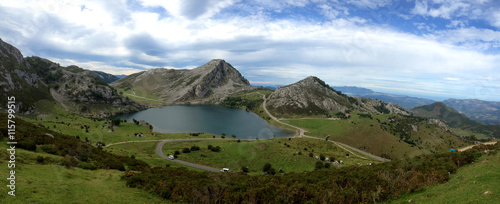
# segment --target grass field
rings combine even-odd
[[[401,197],[387,202],[388,203],[442,203],[451,203],[455,204],[464,203],[498,203],[500,200],[500,153],[495,155],[485,155],[476,163],[460,168],[456,174],[452,174],[450,180],[446,183],[429,187],[418,192]]]
[[[306,135],[324,138],[329,135],[331,139],[345,143],[357,148],[364,150],[379,156],[385,155],[393,159],[416,156],[416,155],[427,154],[432,152],[445,151],[452,147],[456,148],[467,145],[462,140],[455,136],[440,129],[422,123],[417,126],[418,131],[412,131],[411,136],[412,140],[417,141],[415,146],[401,141],[399,136],[392,134],[388,131],[382,129],[382,123],[388,123],[388,118],[392,115],[372,115],[373,119],[366,118],[362,118],[355,113],[349,119],[341,120],[331,120],[323,118],[313,119],[287,119],[282,121],[306,129]]]
[[[308,155],[311,153],[315,156],[322,154],[326,157],[333,158],[336,160],[343,160],[345,165],[376,163],[375,161],[358,158],[354,156],[346,157],[346,151],[329,142],[319,140],[304,138],[294,138],[290,140],[285,138],[279,138],[271,140],[245,141],[238,142],[233,140],[231,141],[209,141],[187,142],[180,142],[166,143],[164,147],[164,155],[172,154],[178,149],[181,153],[178,159],[181,160],[213,167],[216,168],[228,168],[233,172],[240,172],[242,166],[248,167],[250,172],[255,175],[261,174],[264,163],[270,163],[277,170],[281,169],[285,172],[298,172],[311,171],[315,169],[315,163],[319,160]],[[200,151],[193,151],[190,153],[182,153],[182,149],[191,147],[196,146],[200,147]],[[209,145],[222,147],[220,152],[213,152],[206,147]]]
[[[119,144],[104,148],[111,153],[118,155],[126,156],[130,156],[134,155],[135,158],[143,161],[147,163],[153,167],[162,167],[166,166],[175,167],[184,167],[190,170],[199,171],[204,171],[199,169],[190,167],[173,162],[163,158],[156,154],[156,147],[159,142],[138,142],[132,143]]]
[[[5,179],[0,179],[0,184],[4,186],[0,198],[1,203],[164,203],[167,201],[139,189],[129,188],[125,186],[126,182],[120,178],[125,173],[115,170],[85,170],[78,168],[73,168],[69,169],[58,164],[62,157],[39,152],[32,152],[21,149],[16,149],[16,166],[15,170],[16,181],[15,198],[7,194],[7,182],[6,178],[10,177],[7,165],[8,158],[7,151],[0,151],[0,177]],[[3,149],[7,149],[6,141],[1,139],[0,146]],[[37,163],[37,157],[44,157],[44,164]]]

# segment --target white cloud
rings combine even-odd
[[[487,29],[459,28],[453,30],[437,31],[427,23],[414,25],[433,32],[423,37],[367,23],[366,19],[354,17],[337,18],[349,14],[348,9],[331,2],[322,1],[318,6],[330,20],[320,22],[307,19],[271,18],[267,12],[259,11],[245,15],[221,12],[231,9],[238,2],[232,1],[216,1],[212,6],[202,5],[198,8],[178,1],[143,0],[141,5],[151,8],[158,7],[164,8],[169,15],[143,10],[139,11],[131,10],[124,1],[117,1],[115,7],[100,1],[73,1],[63,2],[57,7],[37,8],[28,2],[16,4],[10,1],[0,3],[0,32],[2,39],[19,47],[24,54],[40,55],[65,65],[75,64],[84,68],[104,71],[115,74],[128,74],[150,68],[171,66],[191,68],[205,63],[214,58],[222,58],[236,66],[249,80],[258,82],[269,81],[283,84],[292,83],[310,75],[316,75],[332,85],[363,85],[375,87],[396,87],[405,91],[447,94],[448,87],[453,86],[458,90],[453,94],[469,93],[478,83],[474,80],[495,74],[494,80],[483,80],[481,86],[488,87],[498,82],[498,67],[500,55],[481,53],[483,51],[499,45],[499,32]],[[459,15],[462,7],[452,8],[431,7],[419,0],[414,10],[419,15],[442,17]],[[254,3],[262,6],[267,2],[279,10],[288,7],[304,7],[312,2],[305,1],[263,1]],[[469,89],[456,85],[454,80],[443,80],[443,75],[447,79],[459,79],[464,84],[470,85]],[[380,7],[384,2],[367,1],[373,7]],[[354,5],[365,1],[351,1]],[[457,20],[456,26],[462,26]]]
[[[381,7],[385,6],[391,3],[391,0],[347,0],[346,2],[350,4],[352,4],[358,7],[365,8],[375,9]]]

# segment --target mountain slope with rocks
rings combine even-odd
[[[130,75],[116,81],[111,84],[114,87],[121,89],[128,90],[132,89],[134,92],[143,93],[146,95],[153,95],[160,98],[167,104],[186,103],[213,103],[218,104],[226,97],[240,91],[255,89],[249,83],[233,66],[221,59],[214,59],[206,64],[191,70],[182,70],[159,68],[146,71]]]
[[[40,100],[54,100],[48,90],[48,86],[41,80],[39,78],[37,74],[32,68],[30,64],[23,58],[23,56],[19,50],[13,46],[5,42],[0,39],[0,90],[0,97],[4,100],[2,103],[1,110],[7,107],[4,103],[6,103],[8,97],[15,96],[16,108],[15,107],[16,113],[31,113],[34,111],[35,103]]]
[[[327,115],[336,112],[343,112],[355,110],[357,111],[376,114],[381,113],[396,113],[404,115],[408,115],[409,113],[397,104],[387,103],[377,100],[372,100],[368,98],[349,97],[341,92],[334,89],[329,86],[322,80],[314,76],[310,76],[296,83],[283,87],[277,88],[268,98],[268,108],[274,113],[281,116],[291,116],[296,114],[303,115]]]
[[[93,117],[106,117],[116,113],[137,111],[144,108],[144,107],[123,96],[119,95],[115,89],[99,77],[95,76],[93,71],[83,69],[74,65],[66,67],[63,67],[49,60],[38,57],[27,57],[26,60],[42,81],[49,86],[50,94],[69,111],[77,113],[81,115]]]

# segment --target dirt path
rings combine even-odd
[[[474,145],[469,146],[462,148],[458,149],[459,152],[462,152],[472,148],[472,147],[483,144],[486,145],[491,145],[497,143],[497,141],[492,141],[494,142],[487,142]]]
[[[288,126],[298,130],[299,132],[299,137],[303,137],[304,135],[305,130],[296,126],[291,125],[283,122],[279,120],[275,117],[267,110],[266,105],[267,99],[264,94],[257,92],[259,94],[263,97],[264,101],[262,105],[264,110],[269,117],[276,122],[286,126]]]

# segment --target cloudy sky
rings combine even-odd
[[[199,66],[215,58],[221,58],[230,63],[255,85],[290,84],[311,75],[317,76],[329,84],[337,86],[359,86],[378,91],[439,99],[454,98],[471,98],[500,101],[500,0],[402,0],[398,1],[382,0],[168,0],[43,0],[35,1],[13,0],[1,0],[0,7],[0,38],[19,48],[25,56],[35,55],[49,59],[64,65],[74,64],[87,69],[103,71],[114,74],[127,74],[159,67],[192,68]]]

